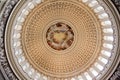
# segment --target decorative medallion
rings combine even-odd
[[[74,38],[74,34],[70,26],[61,22],[59,22],[53,25],[51,25],[51,26],[48,30],[46,36],[47,42],[49,46],[56,50],[64,50],[71,46],[71,45],[73,42]]]

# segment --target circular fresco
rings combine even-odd
[[[48,30],[46,34],[46,36],[47,42],[49,46],[56,50],[64,50],[71,46],[71,45],[73,42],[74,38],[74,34],[70,26],[64,23],[60,22],[57,23],[53,25],[51,25],[51,26]]]

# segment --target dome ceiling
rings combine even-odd
[[[111,2],[107,2],[103,0],[100,1],[96,0],[27,0],[17,0],[15,1],[10,1],[10,5],[5,9],[6,11],[3,15],[3,19],[1,19],[1,24],[4,24],[7,20],[7,22],[3,27],[4,31],[1,31],[4,37],[4,41],[1,47],[1,54],[5,55],[9,63],[10,71],[12,76],[11,79],[34,80],[95,80],[93,79],[100,80],[109,78],[108,74],[110,74],[112,66],[116,66],[118,64],[119,54],[118,36],[119,36],[119,24],[117,16],[117,12],[113,11],[110,6]],[[1,60],[1,64],[4,68],[5,65],[4,59],[3,62]],[[7,18],[9,14],[5,13],[7,12],[11,12],[11,15]],[[11,6],[15,6],[14,8]]]

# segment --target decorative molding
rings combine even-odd
[[[0,63],[1,69],[1,70],[6,80],[17,80],[17,78],[13,71],[12,70],[7,59],[6,52],[5,53],[4,39],[4,34],[6,26],[6,24],[11,13],[16,4],[17,4],[18,0],[12,0],[8,1],[8,2],[5,7],[5,9],[2,15],[1,14],[0,25],[0,61],[1,65]]]
[[[120,14],[120,0],[112,0],[112,1],[118,10]]]
[[[120,62],[114,73],[109,80],[119,80],[120,78]]]
[[[120,61],[119,64],[115,71],[114,72],[109,80],[119,80],[120,78]],[[112,0],[113,3],[116,7],[120,15],[120,0]]]
[[[5,4],[6,4],[6,0],[0,0],[0,14],[4,8]]]

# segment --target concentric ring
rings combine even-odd
[[[77,79],[91,79],[95,77],[99,74],[99,72],[103,71],[104,67],[108,62],[109,58],[111,58],[113,47],[114,39],[113,34],[114,36],[114,31],[112,27],[112,23],[109,18],[109,14],[105,12],[104,7],[100,6],[97,0],[90,1],[88,0],[77,1],[69,0],[71,1],[65,0],[60,0],[56,1],[48,0],[41,3],[40,0],[36,0],[29,3],[25,9],[23,9],[22,14],[21,13],[14,28],[13,36],[12,37],[13,41],[13,45],[12,46],[14,50],[16,57],[18,60],[18,62],[22,68],[28,75],[30,77],[33,79],[40,79],[40,75],[44,75],[43,79],[47,79],[48,78],[53,80],[56,79],[67,79],[69,78],[74,80],[77,75]],[[47,31],[43,29],[45,29],[46,25],[53,21],[60,20],[58,19],[62,19],[64,22],[63,23],[69,22],[71,24],[67,24],[73,29],[75,37],[73,42],[69,49],[65,49],[65,53],[64,51],[55,51],[52,49],[45,46],[50,46],[44,44],[48,44],[45,40]],[[52,54],[54,53],[63,53],[65,54]]]

